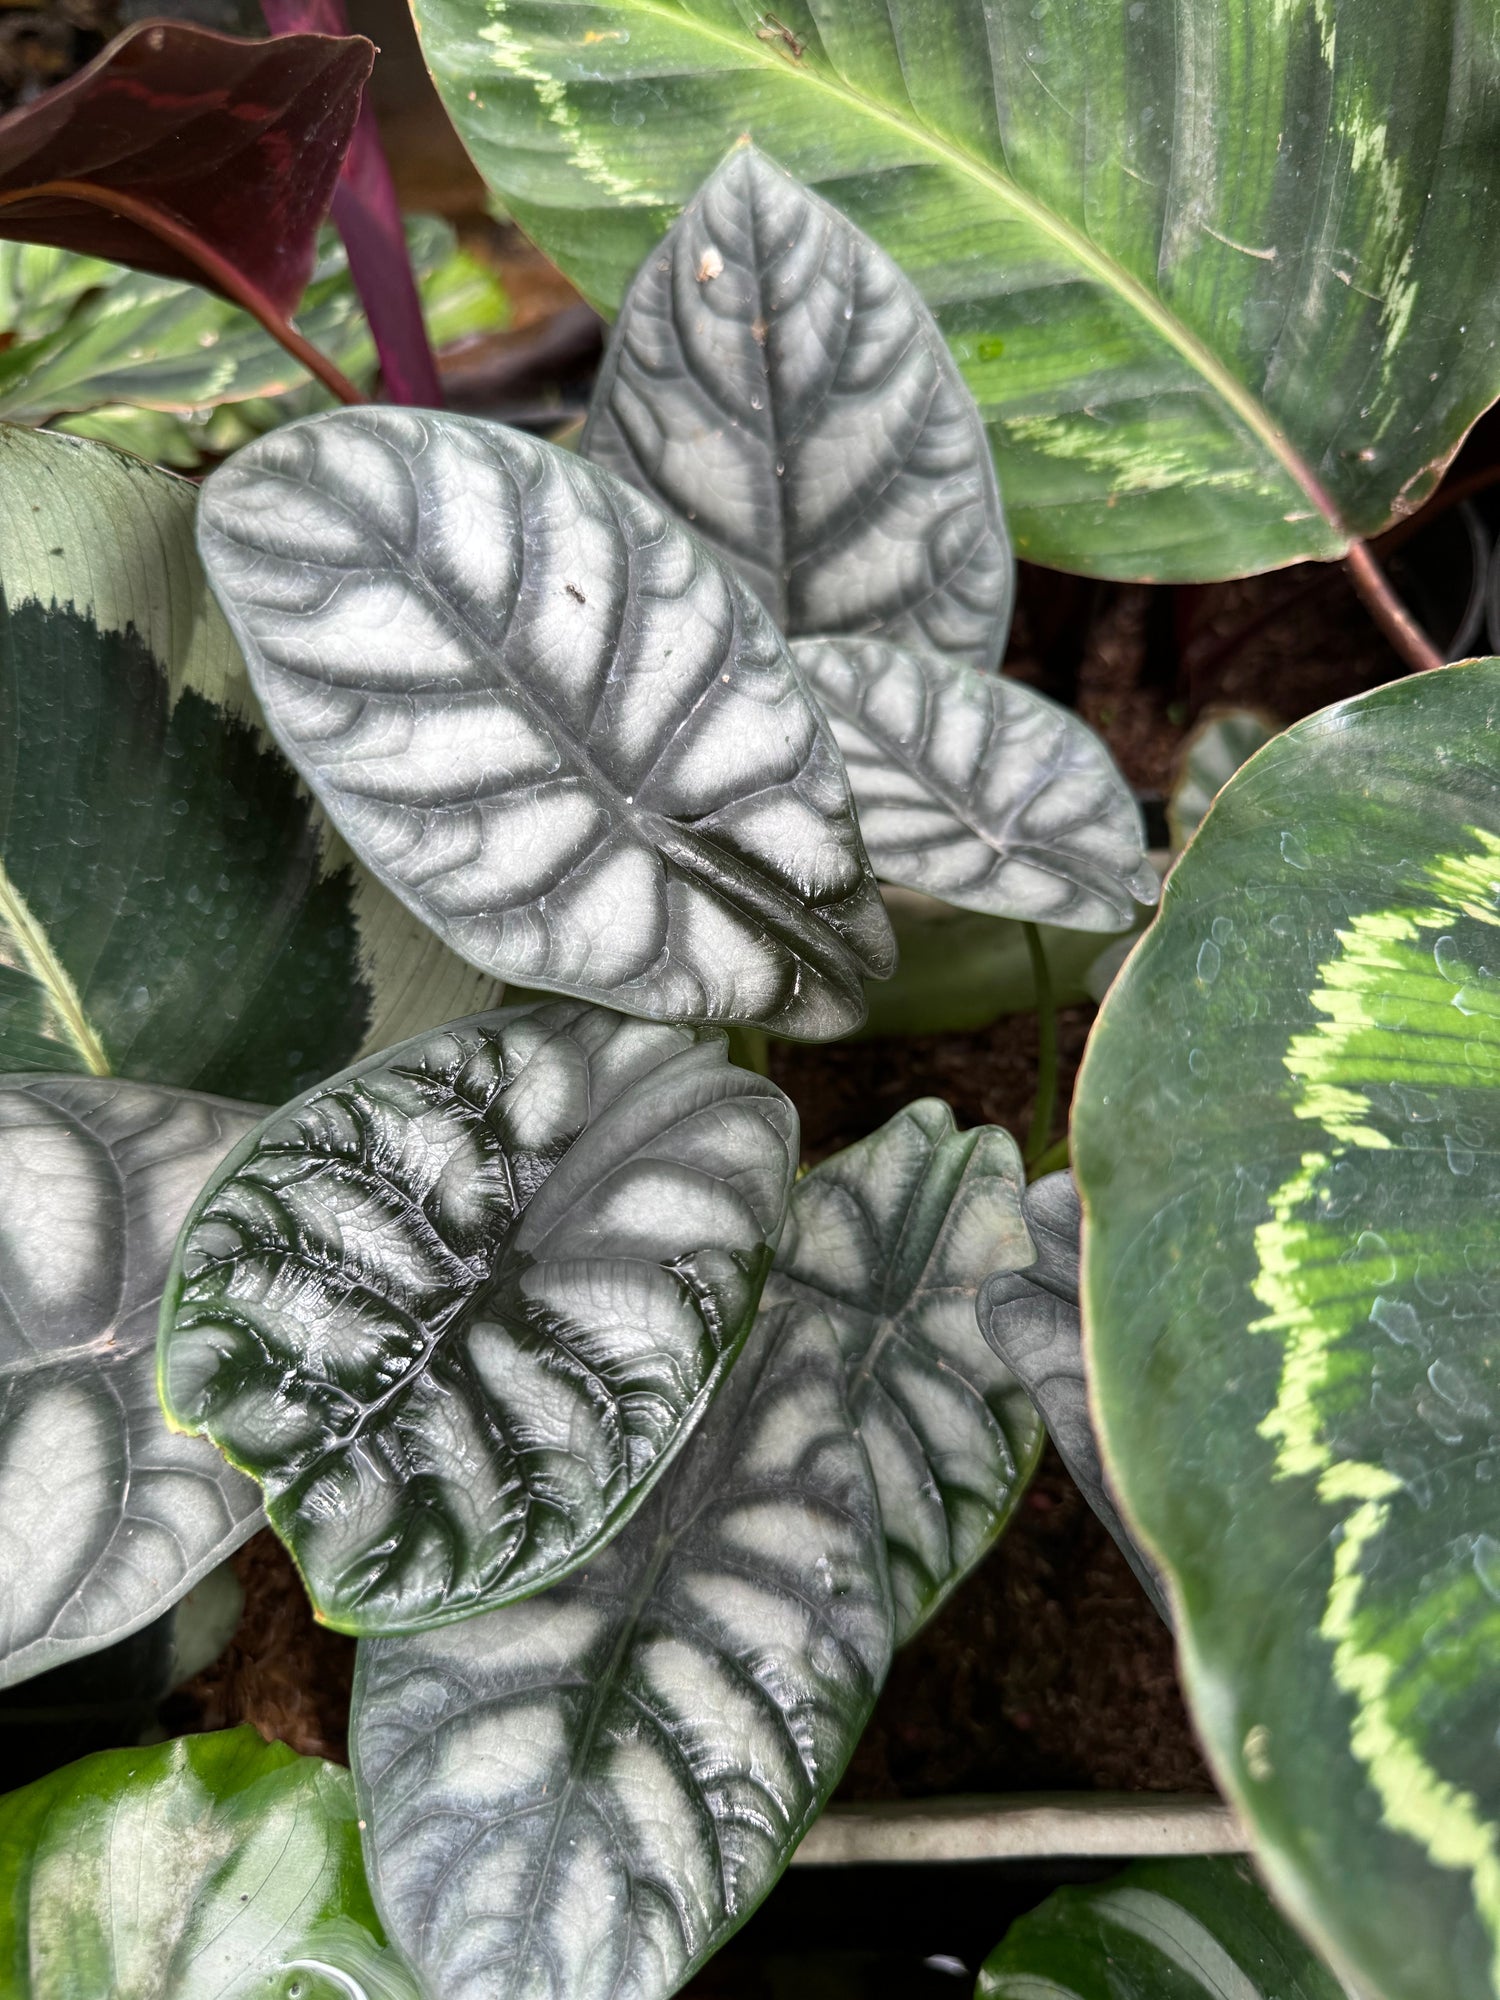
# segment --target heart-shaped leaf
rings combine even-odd
[[[1109,932],[1130,923],[1136,901],[1154,902],[1159,882],[1146,857],[1140,811],[1106,748],[1080,719],[1023,684],[872,639],[819,637],[795,642],[793,656],[825,709],[846,766],[871,864],[881,878],[987,914]]]
[[[662,502],[728,558],[765,603],[783,633],[874,633],[992,670],[999,663],[1013,606],[1014,571],[984,425],[938,330],[914,286],[872,241],[750,146],[731,152],[643,266],[624,301],[594,396],[581,447],[586,455]]]
[[[1045,1175],[1026,1189],[1023,1205],[1037,1260],[1022,1271],[995,1274],[981,1287],[976,1308],[982,1334],[1027,1391],[1073,1480],[1121,1550],[1160,1616],[1171,1622],[1164,1591],[1153,1566],[1127,1533],[1105,1481],[1087,1398],[1079,1307],[1079,1265],[1080,1205],[1071,1173]]]
[[[1416,38],[1408,8],[1338,9],[1321,0],[944,0],[787,0],[773,11],[719,0],[527,0],[416,0],[424,53],[464,143],[508,210],[596,303],[613,308],[662,231],[741,132],[842,210],[909,274],[938,318],[990,429],[1017,552],[1030,560],[1101,575],[1193,580],[1334,555],[1421,503],[1472,421],[1500,393],[1500,352],[1484,333],[1500,316],[1500,176],[1493,173],[1500,54],[1492,0],[1429,0]]]
[[[294,310],[314,266],[317,231],[329,204],[376,51],[364,37],[289,36],[267,41],[240,41],[185,22],[149,21],[129,30],[74,76],[0,119],[0,236],[73,250],[223,290],[226,267],[283,315]]]
[[[764,1314],[721,1396],[675,1469],[634,1523],[583,1569],[546,1594],[418,1638],[361,1643],[351,1737],[373,1889],[391,1935],[443,2000],[665,2000],[763,1898],[825,1800],[853,1749],[890,1660],[891,1613],[878,1513],[867,1464],[850,1427],[837,1335],[817,1313]]]
[[[383,1939],[361,1868],[353,1792],[348,1772],[239,1729],[95,1755],[0,1799],[0,1983],[9,2000],[280,2000],[417,2000],[417,1986]]]
[[[481,420],[373,409],[343,411],[288,427],[242,452],[204,485],[199,535],[211,579],[243,644],[272,729],[360,857],[459,952],[501,976],[662,1018],[745,1020],[798,1038],[823,1039],[857,1026],[864,1015],[860,971],[889,972],[894,950],[830,735],[760,604],[721,561],[641,496],[579,457]]]
[[[1495,1274],[1500,1268],[1500,1014],[1493,971],[1500,962],[1500,661],[1428,673],[1337,705],[1270,742],[1224,789],[1170,877],[1163,911],[1105,1001],[1075,1101],[1074,1155],[1085,1206],[1084,1295],[1091,1379],[1106,1465],[1123,1510],[1171,1581],[1188,1695],[1207,1750],[1279,1894],[1363,1987],[1390,2000],[1491,2000],[1500,1971],[1500,1668],[1500,1539],[1495,1535],[1500,1403]]]
[[[1017,1921],[980,1970],[975,2000],[1351,2000],[1341,1982],[1318,1961],[1259,1886],[1246,1863],[1235,1856],[1142,1862],[1096,1886],[1061,1888]]]
[[[746,1335],[778,1234],[796,1158],[797,1116],[775,1085],[729,1066],[723,1036],[642,1023],[575,1003],[543,1003],[456,1023],[361,1064],[275,1113],[237,1150],[188,1218],[164,1305],[160,1370],[163,1402],[179,1423],[205,1431],[266,1489],[268,1516],[295,1556],[320,1615],[342,1630],[417,1631],[538,1589],[562,1575],[633,1513],[709,1403]]]
[[[909,1106],[871,1137],[832,1157],[797,1181],[763,1307],[831,1319],[838,1333],[848,1377],[850,1410],[872,1465],[888,1547],[899,1644],[914,1633],[997,1538],[1018,1500],[1042,1449],[1043,1429],[1022,1387],[981,1337],[975,1316],[978,1288],[992,1272],[1027,1267],[1036,1255],[1021,1211],[1024,1176],[1014,1141],[998,1127],[958,1133],[947,1105],[929,1098]]]
[[[194,488],[98,445],[0,425],[0,774],[0,1071],[113,1072],[259,1102],[279,1101],[358,1055],[493,999],[493,983],[460,962],[359,869],[285,766],[260,720],[238,651],[207,589],[193,546]]]
[[[113,1079],[0,1077],[0,1687],[111,1644],[152,1621],[259,1526],[259,1494],[202,1441],[171,1435],[155,1393],[155,1337],[160,1299],[177,1230],[209,1172],[255,1122],[256,1113],[215,1099]]]

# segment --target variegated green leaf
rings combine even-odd
[[[861,974],[890,971],[894,942],[864,855],[839,755],[763,607],[721,560],[642,496],[585,460],[493,423],[394,409],[360,409],[304,421],[246,449],[205,483],[198,534],[213,583],[242,642],[271,726],[355,850],[405,903],[466,957],[501,976],[661,1019],[738,1019],[814,1041],[857,1027],[864,1014]]]
[[[939,332],[915,288],[875,243],[750,146],[733,151],[643,265],[620,311],[581,444],[586,455],[664,503],[732,562],[787,634],[873,633],[991,670],[999,664],[1011,615],[1014,570],[983,425]]]
[[[1500,756],[1500,661],[1437,671],[1340,704],[1278,736],[1229,782],[1170,877],[1162,913],[1106,999],[1075,1100],[1074,1157],[1085,1206],[1084,1299],[1093,1392],[1109,1476],[1129,1520],[1168,1576],[1191,1704],[1206,1747],[1280,1896],[1309,1931],[1383,2000],[1490,2000],[1500,1983],[1500,1537],[1500,1364],[1495,1273],[1500,1272]]]
[[[878,1512],[867,1463],[849,1424],[838,1337],[817,1313],[766,1313],[702,1428],[641,1515],[586,1567],[547,1593],[418,1638],[361,1642],[351,1737],[373,1889],[390,1934],[444,2000],[665,2000],[760,1902],[826,1799],[856,1743],[890,1659],[891,1613]]]
[[[751,1325],[796,1161],[797,1116],[775,1085],[729,1066],[723,1035],[649,1024],[576,1003],[542,1003],[458,1022],[372,1059],[286,1106],[246,1139],[203,1193],[186,1223],[162,1310],[161,1397],[175,1421],[208,1434],[265,1488],[269,1518],[295,1555],[321,1617],[343,1630],[417,1631],[542,1588],[581,1560],[635,1511],[717,1391]]]
[[[99,445],[0,425],[0,902],[0,1070],[114,1073],[262,1102],[279,1100],[372,1047],[490,1001],[494,983],[458,960],[355,864],[286,766],[261,722],[237,648],[208,591],[193,546],[194,488]]]
[[[1308,557],[1332,557],[1422,501],[1471,422],[1499,393],[1500,181],[1500,0],[1423,0],[1418,34],[1410,7],[1300,0],[782,0],[416,0],[426,57],[466,146],[507,207],[595,301],[613,308],[661,233],[741,133],[842,210],[914,279],[945,332],[990,430],[1018,554],[1091,574],[1184,579],[1241,574]]]
[[[1146,856],[1140,809],[1104,745],[1080,719],[1023,684],[872,638],[797,640],[792,654],[824,708],[847,769],[871,865],[881,878],[987,914],[1092,931],[1116,931],[1130,922],[1137,902],[1154,902],[1159,882]]]
[[[912,1635],[995,1541],[1014,1508],[1042,1449],[1043,1429],[1022,1387],[981,1336],[975,1312],[979,1286],[994,1272],[1027,1267],[1036,1255],[1022,1212],[1023,1171],[1010,1135],[993,1126],[959,1134],[948,1106],[930,1098],[909,1106],[871,1137],[830,1158],[798,1181],[762,1307],[833,1320],[844,1355],[851,1412],[874,1472],[888,1549],[899,1644]]]

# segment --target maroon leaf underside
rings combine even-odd
[[[376,52],[364,37],[290,36],[250,42],[178,22],[146,22],[122,35],[75,76],[0,120],[0,235],[101,257],[238,296],[213,267],[227,267],[283,316],[294,310],[314,267],[317,230],[328,210]],[[195,239],[207,254],[196,255],[186,239]],[[111,212],[111,200],[131,213]]]

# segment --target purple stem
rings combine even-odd
[[[400,210],[367,88],[332,202],[331,215],[345,245],[351,279],[362,301],[379,358],[385,398],[393,403],[441,408],[442,392],[407,251]],[[260,0],[272,34],[307,32],[346,35],[350,32],[343,0]]]

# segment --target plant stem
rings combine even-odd
[[[160,239],[199,270],[212,287],[253,316],[266,332],[344,404],[362,404],[365,399],[355,385],[281,314],[264,292],[190,228],[151,203],[124,192],[83,181],[55,180],[0,194],[0,210],[21,202],[50,197],[74,200],[122,217]]]
[[[1345,563],[1351,582],[1392,647],[1414,672],[1433,671],[1447,663],[1399,599],[1366,542],[1354,541],[1346,554]]]
[[[1028,1181],[1033,1182],[1048,1174],[1068,1167],[1070,1163],[1070,1136],[1064,1135],[1035,1158],[1028,1166]]]
[[[1023,926],[1031,964],[1038,1021],[1039,1043],[1037,1091],[1024,1152],[1025,1160],[1029,1167],[1043,1155],[1048,1146],[1056,1103],[1058,1077],[1056,1012],[1050,970],[1038,927],[1027,921]]]

